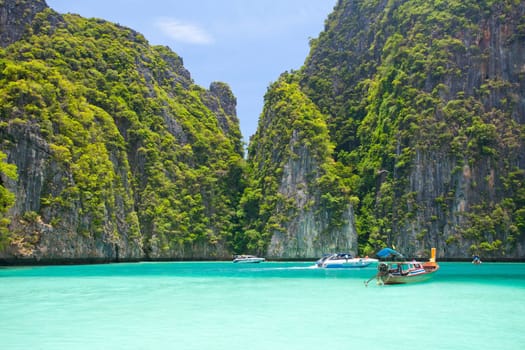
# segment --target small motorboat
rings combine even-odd
[[[358,257],[354,257],[349,253],[336,253],[334,254],[329,254],[324,256],[316,262],[317,267],[324,268],[362,268],[378,262],[378,259],[375,259],[367,257],[362,258]]]
[[[365,282],[366,287],[371,280],[376,279],[378,285],[395,284],[402,284],[420,282],[427,280],[432,277],[433,273],[439,269],[439,266],[436,262],[435,258],[436,252],[435,248],[431,248],[431,257],[429,261],[422,263],[414,260],[412,261],[381,261],[378,265],[378,270],[377,274]],[[397,254],[392,255],[399,257],[403,255],[393,251]],[[381,256],[379,252],[377,256]]]
[[[472,264],[477,264],[475,265],[482,264],[482,262],[479,256],[478,255],[474,255],[476,256],[473,256]]]
[[[265,258],[258,257],[253,255],[235,255],[233,258],[233,262],[236,263],[257,263],[264,262],[265,260]]]

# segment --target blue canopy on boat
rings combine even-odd
[[[386,258],[392,256],[399,257],[403,257],[403,255],[396,251],[390,248],[383,248],[383,249],[379,251],[376,255],[380,258]]]

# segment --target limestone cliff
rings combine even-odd
[[[225,259],[232,253],[256,253],[279,259],[310,259],[335,250],[370,256],[384,245],[393,245],[407,255],[423,256],[436,246],[439,259],[467,259],[474,253],[486,259],[525,259],[525,1],[459,0],[443,1],[413,0],[340,0],[325,24],[325,30],[311,42],[311,51],[300,71],[283,74],[267,91],[258,129],[250,141],[245,167],[234,94],[225,83],[213,82],[207,90],[194,84],[180,57],[167,47],[151,46],[140,33],[105,21],[55,13],[41,0],[0,0],[0,155],[17,167],[18,178],[0,173],[0,183],[17,197],[6,216],[0,210],[0,259],[11,261],[106,261],[148,259]],[[10,220],[7,240],[2,228]]]
[[[408,255],[425,255],[432,246],[438,247],[439,258],[469,258],[473,253],[496,259],[523,258],[525,254],[524,180],[525,176],[523,123],[525,114],[525,1],[364,1],[340,0],[326,23],[325,31],[313,41],[310,54],[300,74],[301,88],[327,117],[330,136],[336,147],[336,159],[355,169],[353,173],[361,179],[355,184],[361,204],[356,208],[356,221],[361,249],[371,253],[379,246],[393,244]]]
[[[239,198],[243,151],[236,110],[236,100],[226,83],[214,83],[206,90],[194,84],[180,57],[166,47],[150,46],[140,33],[102,20],[86,19],[76,15],[60,15],[47,7],[44,1],[6,0],[0,2],[0,41],[3,48],[0,55],[0,150],[6,154],[8,163],[16,165],[18,173],[16,180],[2,176],[1,182],[17,197],[7,216],[11,220],[7,242],[0,242],[0,259],[11,262],[33,262],[114,261],[148,259],[198,259],[230,257],[228,238],[235,226],[235,206]]]
[[[251,139],[248,158],[248,172],[250,176],[250,185],[241,202],[244,216],[245,230],[248,240],[246,248],[253,250],[270,258],[291,259],[315,259],[327,252],[338,251],[357,253],[357,235],[354,228],[353,209],[347,190],[336,169],[332,156],[333,145],[329,142],[328,131],[322,115],[312,102],[299,89],[299,85],[288,76],[284,74],[268,91],[265,97],[265,105],[256,133]]]

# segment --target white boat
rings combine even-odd
[[[347,253],[337,253],[333,254],[329,254],[324,256],[316,262],[317,267],[324,268],[362,268],[378,262],[378,259],[375,259],[367,257],[362,258],[358,257],[354,258],[351,254]]]
[[[233,262],[236,263],[257,263],[264,262],[265,260],[265,258],[258,257],[253,255],[235,255],[233,259]]]

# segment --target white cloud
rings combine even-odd
[[[179,42],[194,44],[199,44],[203,45],[212,43],[213,41],[212,37],[203,29],[196,25],[189,23],[173,19],[165,18],[161,18],[156,21],[156,26],[166,35]]]

